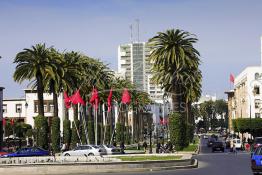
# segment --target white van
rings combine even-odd
[[[242,149],[242,143],[240,139],[234,138],[236,139],[232,139],[231,143],[231,147],[232,149],[234,144],[235,146],[235,148],[238,149]]]

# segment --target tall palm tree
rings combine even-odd
[[[56,50],[53,48],[51,48],[49,52],[50,58],[52,58],[49,63],[53,65],[53,71],[49,71],[45,74],[44,81],[45,90],[53,94],[54,115],[54,117],[58,117],[58,94],[62,91],[62,87],[64,83],[63,76],[64,78],[64,69],[62,65],[61,65],[63,61],[62,59],[62,55]]]
[[[152,49],[149,59],[153,63],[152,70],[154,74],[153,79],[157,84],[161,84],[163,89],[167,92],[172,94],[171,95],[173,103],[173,110],[177,112],[185,112],[183,108],[183,103],[185,102],[184,95],[184,86],[183,77],[186,73],[190,73],[187,71],[193,67],[198,67],[200,61],[199,58],[199,52],[192,45],[197,42],[197,38],[188,32],[183,31],[178,29],[172,29],[165,32],[160,32],[155,36],[149,40],[149,45]],[[188,76],[193,76],[192,74]]]
[[[52,72],[53,70],[53,66],[49,64],[51,59],[49,55],[49,49],[51,48],[47,48],[45,44],[35,44],[37,45],[33,46],[29,49],[25,49],[17,54],[15,60],[14,58],[14,63],[17,64],[13,77],[15,81],[21,83],[25,80],[29,80],[32,82],[36,82],[37,93],[38,97],[38,114],[42,116],[44,116],[44,101],[43,97],[44,87],[43,81],[45,76],[47,72]]]

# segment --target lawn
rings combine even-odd
[[[148,161],[155,160],[177,160],[181,159],[182,156],[121,156],[116,158],[123,160],[121,161],[146,161],[150,160]]]

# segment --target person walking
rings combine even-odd
[[[144,151],[146,154],[147,147],[147,143],[145,142],[143,143]]]
[[[235,143],[233,143],[233,152],[236,156],[237,154],[237,152]]]

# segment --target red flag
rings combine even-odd
[[[234,79],[235,79],[233,75],[234,74],[230,74],[230,82],[234,83]]]
[[[6,119],[4,117],[2,121],[3,126],[7,125],[6,124]]]
[[[125,88],[122,95],[122,103],[125,104],[126,104],[130,103],[131,99],[130,95],[129,94],[128,89]]]
[[[110,92],[107,100],[108,106],[108,111],[110,111],[112,106],[112,89],[110,89]]]
[[[64,93],[64,100],[66,108],[70,108],[71,106],[71,101],[67,94],[66,90]]]
[[[96,88],[93,88],[92,95],[90,99],[90,103],[94,105],[95,105],[95,109],[97,110],[98,109],[99,99],[98,92]]]
[[[10,123],[13,127],[14,123],[14,119],[11,119]]]
[[[73,94],[70,98],[70,99],[73,104],[78,104],[79,103],[83,105],[85,105],[85,103],[81,96],[80,97],[80,93],[78,89],[75,93],[76,94]]]

